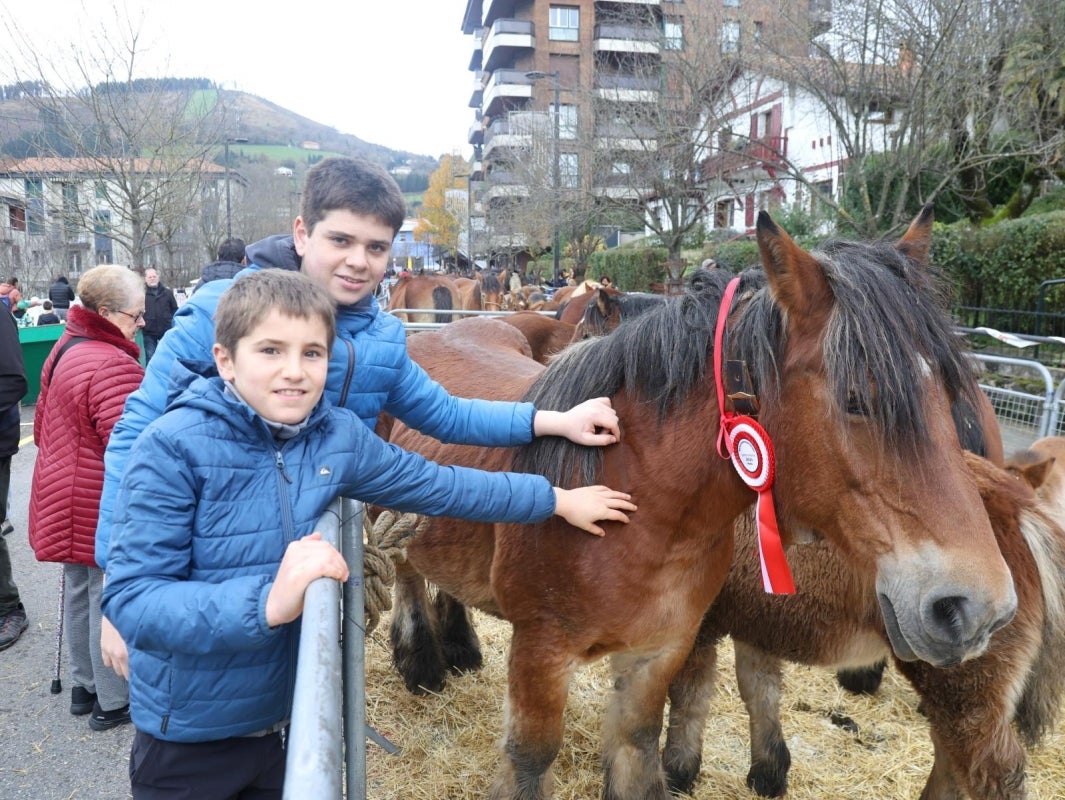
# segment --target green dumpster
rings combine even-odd
[[[66,324],[56,324],[37,327],[19,327],[19,338],[23,353],[28,385],[27,393],[22,402],[23,406],[34,404],[40,392],[41,374],[44,363],[55,344],[66,330]],[[137,332],[137,344],[143,348],[141,331]]]
[[[37,327],[19,327],[19,338],[23,353],[28,385],[27,394],[21,403],[28,405],[35,403],[40,391],[40,377],[44,362],[58,340],[66,329],[65,324],[56,324]]]

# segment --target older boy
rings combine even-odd
[[[628,522],[624,510],[635,510],[627,495],[601,487],[559,490],[539,476],[442,467],[380,440],[350,412],[322,399],[334,331],[333,300],[321,286],[300,273],[266,270],[238,279],[219,301],[214,356],[219,378],[176,368],[174,390],[183,389],[161,417],[149,425],[134,445],[118,492],[103,608],[130,646],[130,705],[137,732],[131,752],[130,772],[134,798],[207,797],[278,796],[283,783],[284,759],[279,732],[290,716],[298,626],[306,586],[319,576],[345,580],[348,572],[339,553],[311,531],[332,498],[341,495],[421,513],[482,520],[536,522],[557,512],[577,527],[602,535],[596,519]]]
[[[403,325],[393,316],[381,313],[372,294],[388,268],[391,244],[404,219],[407,206],[396,183],[380,165],[353,158],[329,158],[309,170],[292,236],[273,236],[247,247],[248,271],[276,268],[299,270],[326,288],[336,303],[337,337],[331,354],[325,394],[334,405],[351,409],[371,430],[382,409],[424,433],[444,441],[489,446],[510,446],[529,442],[534,435],[561,435],[586,445],[607,445],[619,439],[617,417],[606,398],[591,399],[566,412],[536,410],[531,404],[494,402],[453,398],[407,356]],[[213,317],[219,296],[233,281],[218,279],[198,290],[175,316],[174,326],[161,341],[140,389],[129,397],[123,416],[112,432],[105,457],[105,481],[97,533],[96,558],[101,567],[107,563],[109,530],[115,494],[131,444],[145,426],[161,414],[166,404],[171,369],[176,360],[208,361],[215,338]]]

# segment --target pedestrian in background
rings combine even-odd
[[[63,606],[63,625],[67,632],[72,687],[70,712],[75,715],[91,714],[88,725],[99,732],[129,722],[128,686],[124,678],[102,663],[101,634],[116,635],[101,614],[103,575],[94,558],[94,543],[104,471],[104,452],[114,426],[120,416],[127,396],[138,386],[143,376],[135,335],[142,326],[145,293],[139,275],[123,266],[104,265],[88,270],[77,285],[81,304],[70,308],[66,329],[42,367],[41,385],[34,418],[34,438],[38,451],[33,473],[29,513],[29,540],[39,561],[62,562],[66,589]]]
[[[6,305],[10,311],[14,312],[17,309],[19,301],[23,299],[21,293],[18,287],[18,278],[12,277],[8,279],[0,282],[0,303]]]
[[[0,314],[0,519],[7,520],[12,456],[17,452],[20,438],[20,411],[19,402],[27,393],[27,382],[16,322],[10,314]],[[19,639],[28,626],[28,619],[15,582],[6,537],[12,530],[5,525],[0,540],[0,651],[9,648]]]
[[[37,317],[36,325],[44,325],[59,324],[61,321],[59,317],[55,312],[51,300],[45,300],[42,304],[42,311]]]
[[[144,304],[144,325],[142,334],[144,345],[144,358],[146,364],[150,361],[162,336],[172,327],[174,314],[178,307],[175,294],[162,283],[157,270],[150,268],[144,272],[145,289]]]
[[[59,275],[54,280],[49,290],[49,298],[52,302],[55,310],[61,320],[65,320],[71,304],[76,298],[74,290],[70,287],[68,279],[65,275]]]
[[[194,293],[206,284],[212,281],[222,279],[229,279],[234,277],[246,266],[245,244],[244,240],[238,237],[229,237],[219,247],[217,253],[217,260],[209,264],[203,269],[200,280],[196,284],[192,291]]]

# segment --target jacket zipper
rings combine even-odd
[[[289,497],[289,486],[293,482],[286,472],[282,449],[278,447],[275,451],[275,464],[277,469],[279,493],[281,498],[281,516],[286,546],[294,540],[294,528]],[[298,639],[294,645],[290,642],[288,657],[289,661],[287,697],[291,698],[293,696],[298,657]],[[291,717],[291,700],[286,711],[286,717]]]

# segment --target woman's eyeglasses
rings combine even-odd
[[[135,315],[127,312],[116,309],[112,309],[112,310],[129,318],[137,322],[143,321],[145,317],[144,312],[139,312]]]

